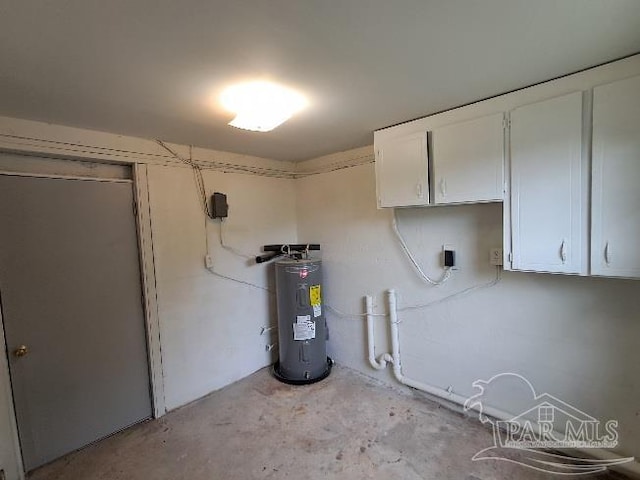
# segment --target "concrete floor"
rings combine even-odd
[[[405,480],[432,479],[487,480],[508,479],[531,480],[564,478],[507,462],[492,460],[470,461],[476,452],[493,444],[491,433],[477,422],[443,408],[421,396],[399,392],[346,368],[337,366],[327,380],[310,386],[296,387],[279,383],[264,369],[238,382],[156,420],[145,422],[38,469],[29,476],[30,480],[137,480],[171,480],[326,479],[384,479]],[[600,475],[591,478],[613,478]]]

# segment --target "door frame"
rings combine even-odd
[[[164,380],[157,295],[157,290],[151,216],[147,165],[137,163],[132,165],[136,223],[143,300],[144,308],[147,346],[153,414],[153,418],[158,418],[166,414],[166,408],[164,392]]]
[[[153,419],[166,415],[166,408],[164,392],[164,381],[156,282],[155,263],[149,193],[147,164],[142,163],[122,162],[132,169],[132,185],[134,197],[134,210],[139,257],[141,287],[145,322],[146,341]],[[16,418],[9,366],[9,352],[5,348],[5,354],[0,356],[0,384],[4,384],[0,395],[6,395],[8,409],[7,413],[10,420],[10,434],[13,440],[15,455],[15,464],[6,466],[17,473],[20,480],[26,479]],[[41,158],[72,159],[38,153],[19,152],[22,154]],[[0,309],[0,345],[6,345],[4,325]],[[17,175],[51,178],[61,178],[54,174],[20,173]],[[113,163],[87,158],[81,160],[103,163]],[[89,181],[106,181],[103,179],[85,178]],[[0,153],[14,153],[0,148]],[[0,172],[0,175],[12,175],[8,172]],[[7,475],[13,474],[8,470]]]

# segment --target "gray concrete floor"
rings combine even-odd
[[[145,422],[38,469],[29,476],[30,480],[125,480],[169,480],[328,479],[432,479],[487,480],[508,479],[531,480],[564,478],[508,462],[494,460],[472,461],[472,455],[493,443],[491,433],[477,422],[441,407],[421,396],[396,391],[347,368],[336,366],[331,376],[322,382],[307,386],[289,386],[278,382],[264,369],[238,382],[156,420]],[[613,478],[601,475],[589,478]]]

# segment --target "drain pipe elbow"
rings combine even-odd
[[[402,384],[428,393],[437,397],[463,405],[467,399],[451,392],[408,378],[402,372],[400,351],[399,326],[399,322],[397,312],[397,300],[395,290],[391,289],[387,293],[389,313],[389,318],[391,334],[393,373],[396,380]]]
[[[393,360],[391,355],[387,353],[381,354],[376,360],[375,355],[375,343],[374,326],[372,314],[373,312],[372,301],[372,297],[368,295],[365,298],[366,316],[367,326],[368,360],[372,368],[379,370],[385,369],[388,363],[392,363]]]

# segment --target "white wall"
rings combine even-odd
[[[245,376],[271,362],[273,354],[267,353],[264,346],[274,341],[271,335],[260,335],[261,328],[274,322],[274,302],[271,294],[263,290],[217,277],[204,268],[205,240],[205,221],[196,193],[192,172],[154,141],[0,116],[0,150],[50,157],[54,156],[129,164],[143,163],[148,165],[148,180],[157,287],[165,402],[168,409],[175,408]],[[297,242],[294,180],[291,163],[198,148],[193,148],[193,158],[213,169],[204,172],[207,194],[218,191],[228,194],[230,209],[226,230],[228,244],[250,255],[258,254],[263,243]],[[8,480],[20,479],[16,434],[6,356],[0,356],[0,469],[4,469]],[[208,221],[207,230],[210,254],[219,273],[258,285],[270,287],[269,265],[249,265],[246,259],[237,257],[219,247],[218,222]],[[4,169],[11,169],[19,163],[21,171],[40,171],[41,166],[25,157],[5,156]],[[63,162],[47,162],[56,164],[46,172],[66,173]],[[190,149],[185,146],[171,145],[180,155],[187,157]],[[0,330],[0,344],[4,342]]]
[[[176,408],[237,380],[271,363],[272,355],[264,347],[273,341],[272,334],[260,335],[261,328],[274,322],[274,297],[269,292],[212,275],[204,266],[205,244],[205,217],[199,205],[191,168],[151,165],[148,170],[149,189],[155,260],[165,401],[168,410]],[[258,255],[263,244],[297,241],[294,179],[270,178],[244,174],[204,171],[204,179],[208,194],[219,191],[227,194],[230,206],[229,217],[225,224],[226,243],[250,255]],[[214,260],[214,271],[230,277],[272,289],[271,265],[256,265],[221,248],[219,237],[219,221],[207,220],[206,224],[210,253]],[[11,399],[6,368],[0,368],[0,432],[0,466],[7,468],[7,479],[16,478],[13,429],[10,406]]]
[[[505,272],[500,284],[423,310],[400,314],[401,348],[404,372],[408,377],[468,396],[478,392],[471,387],[473,381],[509,371],[525,375],[540,392],[548,392],[600,419],[619,419],[620,453],[640,457],[640,417],[638,410],[640,386],[634,379],[640,358],[637,342],[640,337],[640,281],[511,272]],[[495,269],[488,264],[489,248],[502,245],[502,205],[495,204],[398,209],[399,223],[410,247],[427,271],[436,277],[440,271],[440,252],[444,243],[456,246],[460,268],[444,286],[426,286],[417,276],[404,256],[391,230],[391,209],[376,210],[374,165],[368,164],[297,180],[298,234],[301,242],[319,242],[322,246],[327,303],[345,312],[362,312],[364,294],[376,294],[378,310],[384,310],[384,291],[390,287],[399,290],[399,307],[430,302],[471,286],[491,282]],[[376,372],[367,363],[365,322],[362,318],[341,318],[329,313],[330,353],[338,362],[395,384],[388,371]],[[380,319],[376,325],[377,353],[389,351],[390,347],[385,320]],[[495,407],[518,414],[516,405],[506,396]]]
[[[639,385],[633,381],[634,367],[640,363],[640,349],[635,348],[640,331],[640,282],[631,281],[515,273],[507,273],[497,286],[420,311],[401,315],[401,338],[404,370],[409,377],[469,396],[472,382],[508,370],[526,375],[540,391],[546,391],[603,420],[613,418],[620,420],[621,453],[640,456]],[[389,210],[376,210],[374,170],[371,147],[304,162],[296,168],[301,175],[323,172],[294,180],[290,163],[194,148],[194,157],[226,171],[243,171],[283,177],[279,178],[215,171],[205,171],[206,190],[227,192],[231,208],[227,228],[227,243],[249,254],[257,253],[261,244],[293,241],[321,243],[325,268],[325,290],[328,303],[344,311],[362,312],[362,296],[375,293],[381,309],[384,289],[398,288],[401,306],[427,302],[493,279],[494,269],[488,265],[488,249],[502,245],[502,212],[499,204],[399,210],[400,223],[410,245],[428,271],[438,274],[442,243],[455,245],[461,268],[444,287],[424,286],[409,266],[391,232]],[[259,330],[273,321],[273,299],[263,290],[217,277],[202,267],[205,250],[205,221],[194,189],[192,172],[153,141],[15,119],[0,116],[0,149],[116,162],[148,164],[152,228],[156,266],[165,402],[170,410],[240,378],[271,362],[263,347],[270,341]],[[375,372],[367,366],[363,318],[339,318],[329,314],[331,333],[330,354],[339,362],[394,383],[389,372]],[[268,266],[255,266],[219,248],[218,223],[207,221],[207,236],[217,272],[263,286],[269,285]],[[581,74],[558,81],[559,87],[542,87],[517,94],[530,100],[548,91],[584,89],[618,76],[636,75],[640,66],[640,55],[613,66],[600,67],[594,76]],[[7,393],[6,361],[0,361],[0,462],[13,457],[10,398]],[[378,321],[377,342],[379,353],[390,348],[385,324]],[[465,110],[471,115],[486,113],[480,103]],[[437,116],[441,123],[455,120],[456,111]],[[495,407],[510,411],[509,396]],[[184,146],[173,146],[185,157],[190,151]],[[416,128],[425,129],[427,120],[417,120]]]
[[[215,276],[204,268],[205,242],[205,218],[199,203],[191,169],[180,167],[149,166],[149,182],[157,283],[166,408],[173,409],[243,377],[269,364],[272,356],[264,349],[270,337],[260,335],[261,327],[273,323],[273,295],[263,290]],[[230,207],[228,219],[225,223],[225,242],[245,254],[259,255],[261,245],[271,243],[297,242],[294,180],[205,171],[204,178],[208,194],[217,191],[227,194]],[[271,287],[270,265],[256,265],[221,248],[219,237],[220,221],[206,220],[209,249],[214,261],[214,272],[265,287]]]

